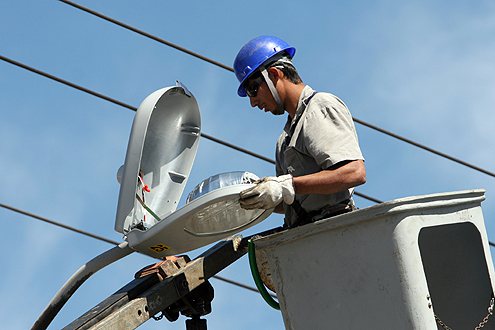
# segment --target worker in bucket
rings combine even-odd
[[[337,97],[329,93],[317,92],[303,82],[292,62],[296,50],[284,41],[274,36],[260,36],[249,41],[241,49],[234,60],[234,71],[240,83],[237,92],[240,97],[249,97],[251,106],[276,115],[288,114],[286,124],[276,144],[276,176],[263,178],[253,187],[240,193],[240,205],[246,209],[275,209],[276,212],[285,213],[285,226],[291,228],[354,210],[355,206],[352,197],[354,187],[366,183],[366,174],[364,161],[351,115],[345,104]]]

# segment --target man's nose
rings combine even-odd
[[[253,106],[253,108],[257,106],[257,104],[256,97],[250,97],[249,95],[250,104],[252,108]]]

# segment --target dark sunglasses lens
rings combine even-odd
[[[245,88],[246,90],[246,94],[250,97],[255,97],[257,94],[259,87],[261,83],[261,79],[259,77],[254,79],[249,79],[246,84]]]
[[[258,90],[258,86],[251,86],[246,89],[246,94],[250,97],[256,97]]]

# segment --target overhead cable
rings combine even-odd
[[[43,221],[52,225],[56,226],[78,233],[110,244],[117,245],[119,244],[119,242],[97,235],[89,232],[78,229],[44,217],[35,214],[30,212],[1,203],[0,202],[0,207],[4,208],[17,213],[39,220]],[[224,278],[217,276],[219,280],[234,284],[241,287],[246,285]],[[495,247],[495,243],[489,241],[489,246]],[[255,288],[249,287],[247,288],[251,290],[257,291]]]
[[[116,241],[82,230],[64,224],[35,214],[30,212],[1,203],[0,202],[0,207],[4,208],[9,210],[47,223],[56,226],[60,227],[64,229],[72,231],[82,235],[114,245],[119,245],[120,243]],[[225,282],[251,291],[258,292],[256,288],[247,285],[215,274],[214,278]],[[276,297],[275,295],[272,296]]]
[[[59,0],[62,2],[92,14],[115,24],[188,54],[227,70],[234,72],[233,68],[177,45],[121,22],[67,0]],[[4,56],[0,55],[0,59],[63,84],[87,93],[131,110],[136,111],[136,107],[130,105],[62,79],[8,58]],[[415,146],[486,174],[495,177],[495,173],[486,170],[428,147],[381,128],[358,119],[354,117],[353,120],[357,123]],[[80,234],[114,245],[118,245],[119,243],[110,239],[57,222],[23,210],[1,203],[0,207],[13,211]],[[274,164],[274,160],[214,137],[205,133],[201,133],[201,136],[212,141],[268,162]],[[257,289],[241,283],[216,275],[215,278],[230,284],[256,292],[258,292]],[[357,192],[354,193],[361,197],[380,204],[382,201]],[[489,242],[490,246],[495,247],[495,243]]]
[[[92,95],[110,102],[129,109],[136,111],[135,107],[104,95],[86,88],[63,79],[50,74],[27,65],[4,56],[0,54],[0,59],[4,61],[27,70],[58,82]]]
[[[4,61],[24,69],[58,82],[73,88],[79,90],[97,97],[125,108],[129,109],[133,111],[137,111],[137,107],[128,104],[95,91],[89,89],[71,82],[48,73],[32,67],[25,64],[2,55],[0,55],[0,59]],[[221,144],[228,147],[247,154],[260,159],[274,164],[274,161],[264,156],[243,148],[222,140],[205,133],[201,132],[201,136],[216,143]]]
[[[139,34],[146,37],[188,54],[215,65],[222,68],[233,72],[232,68],[221,63],[189,50],[183,47],[143,31],[122,22],[116,20],[97,12],[73,2],[64,0],[59,0],[62,2],[101,18],[115,24]]]
[[[215,279],[217,279],[233,285],[238,286],[243,288],[254,292],[259,293],[259,291],[254,287],[249,286],[229,279],[221,276],[215,275]],[[270,294],[273,298],[277,298],[278,297],[274,294],[270,293]]]
[[[424,145],[404,137],[371,124],[353,117],[353,119],[355,122],[372,129],[402,141],[442,157],[470,168],[490,176],[495,177],[495,173],[474,165],[467,162],[444,153],[436,150]]]
[[[58,0],[64,3],[91,14],[112,23],[163,44],[210,63],[229,71],[234,72],[233,68],[192,51],[146,32],[119,21],[81,5],[68,0]],[[490,176],[495,177],[495,173],[482,168],[462,160],[409,139],[361,120],[353,116],[353,120],[357,123],[374,130],[400,140],[404,142],[429,152],[480,172]]]
[[[9,63],[45,77],[92,95],[115,104],[137,112],[137,107],[128,104],[100,93],[81,86],[66,80],[27,65],[4,56],[0,54],[0,59]],[[200,135],[205,138],[214,142],[225,146],[273,164],[275,164],[274,160],[246,149],[214,137],[208,134],[201,132]],[[382,203],[379,199],[374,198],[358,192],[355,192],[356,195],[376,203]]]
[[[60,227],[80,234],[114,245],[118,245],[120,243],[101,236],[69,226],[59,222],[51,220],[47,218],[37,215],[33,213],[29,212],[1,203],[0,202],[0,207],[4,208],[23,215],[39,220],[43,221],[52,225]]]

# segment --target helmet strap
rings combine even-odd
[[[279,94],[270,78],[266,69],[267,68],[263,68],[261,71],[262,76],[263,76],[266,83],[271,92],[272,95],[277,105],[277,109],[272,112],[273,114],[278,115],[283,115],[285,111],[281,101],[280,98]]]

